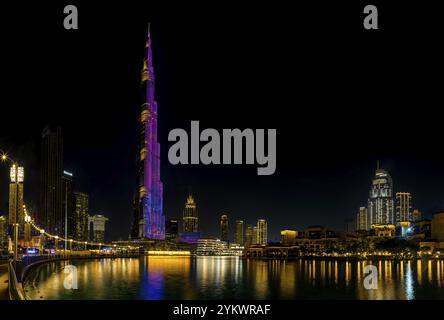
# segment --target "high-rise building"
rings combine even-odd
[[[78,241],[89,241],[89,198],[87,194],[79,192],[74,192],[73,195],[74,200],[73,219],[73,238]]]
[[[105,239],[105,224],[109,219],[102,215],[95,215],[89,217],[88,221],[89,233],[90,231],[90,227],[92,223],[92,238],[93,242],[99,243],[103,243]]]
[[[396,195],[396,223],[398,224],[402,222],[412,222],[413,220],[412,205],[412,198],[411,193],[407,192],[397,192]]]
[[[344,229],[345,233],[350,234],[355,232],[356,230],[356,219],[350,218],[346,219],[345,218],[344,225]]]
[[[250,224],[248,224],[246,225],[245,236],[245,240],[244,244],[245,246],[249,246],[253,244],[255,244],[255,238],[254,234],[255,234],[254,226]]]
[[[223,214],[220,219],[220,223],[221,239],[223,241],[228,242],[228,216],[224,214]]]
[[[413,222],[417,222],[422,220],[422,214],[420,210],[416,209],[414,210],[413,211]]]
[[[252,233],[252,244],[255,244],[253,245],[259,244],[258,232],[258,228],[257,226],[253,226]]]
[[[257,243],[262,245],[266,245],[268,241],[267,230],[267,221],[264,219],[259,219],[257,222]]]
[[[76,221],[74,213],[74,204],[73,181],[73,174],[69,172],[64,170],[63,172],[62,179],[63,194],[62,195],[62,205],[63,211],[64,223],[62,227],[63,232],[62,235],[65,236],[65,223],[67,224],[66,236],[69,238],[74,238],[75,234],[75,223]]]
[[[281,234],[281,242],[282,244],[287,246],[291,246],[295,245],[298,232],[295,230],[289,229],[285,229],[280,232]]]
[[[7,220],[5,216],[0,216],[0,248],[4,248],[7,247]]]
[[[166,221],[166,231],[165,236],[166,240],[170,241],[171,242],[176,242],[178,235],[179,231],[178,220],[176,219],[171,219]]]
[[[40,215],[38,224],[48,232],[52,234],[62,235],[64,220],[62,205],[63,189],[62,181],[63,165],[63,141],[61,127],[48,126],[43,130],[41,148],[41,202]]]
[[[236,220],[234,240],[235,243],[241,246],[245,245],[244,244],[244,224],[243,220]]]
[[[368,209],[365,207],[360,207],[357,215],[356,224],[356,230],[360,231],[364,230],[368,230],[371,228],[369,228]]]
[[[192,232],[198,232],[198,215],[197,206],[195,201],[192,195],[189,195],[186,201],[185,206],[183,213],[183,231],[187,233]]]
[[[379,168],[379,163],[376,171],[375,176],[372,182],[372,186],[370,192],[369,192],[368,209],[369,222],[370,226],[377,225],[394,224],[394,209],[393,188],[393,184],[392,179],[388,172]]]
[[[132,238],[141,238],[153,240],[161,240],[165,239],[165,217],[163,213],[163,186],[160,177],[160,145],[157,138],[158,107],[155,98],[155,83],[150,32],[148,29],[141,80],[142,94],[142,100],[139,123],[139,151],[137,157],[138,162],[137,195],[135,199],[135,208],[133,221],[132,234]]]
[[[433,239],[438,242],[444,242],[444,210],[436,212],[433,215],[431,226],[431,233],[432,239]]]
[[[9,200],[9,224],[20,223],[18,224],[23,225],[24,219],[24,183],[24,168],[19,166],[13,165],[10,169],[10,177]]]

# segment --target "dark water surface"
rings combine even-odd
[[[235,257],[151,257],[61,261],[42,265],[32,269],[24,284],[27,299],[212,299],[404,299],[444,299],[444,260],[424,261],[362,261],[358,262],[311,260],[277,261],[247,260]],[[378,289],[368,290],[364,288],[364,267],[371,264],[378,268]],[[74,265],[77,270],[77,289],[65,289],[64,283],[69,283],[69,274],[64,273],[65,265]]]

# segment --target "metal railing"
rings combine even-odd
[[[8,283],[9,299],[12,300],[25,300],[25,295],[23,289],[22,284],[18,282],[14,268],[11,261],[8,264]]]

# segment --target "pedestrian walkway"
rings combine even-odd
[[[8,281],[8,263],[6,262],[2,264],[0,264],[0,300],[9,300]]]

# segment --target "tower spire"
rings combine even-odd
[[[381,161],[377,160],[377,170],[381,169],[380,168],[380,162]]]

